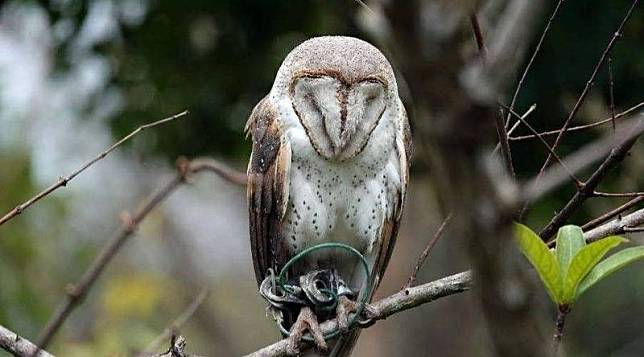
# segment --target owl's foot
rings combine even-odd
[[[341,333],[347,333],[349,330],[349,315],[358,311],[360,304],[352,300],[345,296],[339,296],[338,303],[336,309],[336,316],[338,323],[338,327]],[[371,319],[372,317],[377,315],[374,307],[369,304],[365,304],[362,314],[366,316],[367,319]]]
[[[304,306],[301,309],[297,319],[293,325],[290,332],[290,336],[288,337],[287,354],[292,356],[299,355],[299,350],[298,345],[303,336],[306,331],[309,331],[313,337],[316,345],[320,350],[327,350],[327,345],[325,341],[315,314],[309,307]]]

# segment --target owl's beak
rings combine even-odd
[[[327,133],[329,135],[333,149],[334,155],[336,157],[340,156],[347,146],[350,141],[352,136],[355,131],[355,122],[349,114],[348,116],[347,94],[346,90],[338,92],[339,102],[339,116],[330,116],[324,119],[330,121],[339,119],[339,122],[331,123],[326,123]]]

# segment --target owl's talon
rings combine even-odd
[[[349,331],[349,314],[357,311],[359,304],[345,296],[340,296],[338,300],[338,304],[336,308],[336,316],[338,323],[338,328],[343,335]]]
[[[293,325],[290,332],[290,336],[288,337],[287,354],[294,357],[300,353],[298,345],[306,331],[309,331],[313,337],[316,345],[319,349],[323,351],[327,349],[327,345],[325,341],[315,314],[310,308],[305,306],[301,308],[297,320]]]
[[[336,310],[336,318],[338,322],[338,328],[343,334],[349,331],[349,314],[357,312],[360,306],[361,305],[345,296],[340,296]],[[356,322],[361,326],[369,326],[373,323],[372,319],[379,315],[377,310],[372,304],[365,304],[361,314],[361,319]]]

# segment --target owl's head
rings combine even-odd
[[[314,38],[304,42],[291,51],[282,64],[276,78],[272,92],[280,98],[288,98],[296,115],[318,154],[328,159],[344,160],[355,156],[361,152],[386,110],[399,104],[396,81],[390,64],[379,50],[367,42],[352,37],[328,36]]]

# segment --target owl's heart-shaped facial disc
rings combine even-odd
[[[386,107],[386,92],[384,84],[380,80],[368,79],[348,84],[341,80],[332,76],[300,76],[293,81],[291,95],[293,107],[312,144],[318,153],[327,159],[346,160],[359,154],[366,144],[371,133],[378,123]]]

